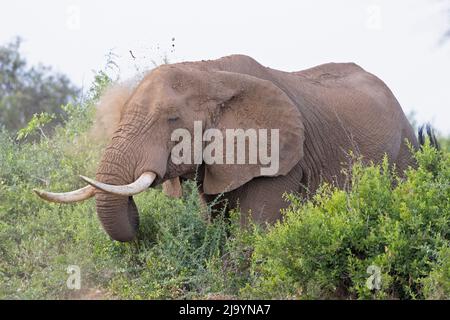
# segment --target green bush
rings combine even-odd
[[[92,263],[89,258],[94,239],[102,235],[94,213],[93,200],[71,206],[56,205],[41,201],[31,190],[36,187],[63,191],[83,186],[77,177],[80,173],[93,174],[100,154],[98,149],[94,148],[86,132],[91,125],[95,100],[89,99],[84,105],[67,105],[62,107],[70,118],[56,128],[51,138],[47,137],[41,129],[44,124],[50,121],[52,117],[48,115],[36,117],[15,136],[5,130],[0,131],[0,298],[63,298],[72,294],[66,288],[67,270],[68,265],[75,264],[82,266]],[[30,135],[41,136],[40,141],[18,143],[17,140]]]
[[[269,229],[268,233],[258,237],[255,242],[255,249],[252,259],[252,281],[241,291],[245,297],[276,298],[358,298],[363,299],[378,298],[401,299],[450,298],[450,263],[449,259],[450,221],[450,158],[448,153],[439,152],[427,145],[421,152],[416,153],[418,169],[407,169],[404,179],[398,178],[394,170],[389,168],[387,159],[380,165],[361,166],[361,162],[355,163],[347,174],[351,180],[351,186],[347,192],[326,184],[321,187],[311,201],[304,203],[298,197],[288,196],[293,204],[286,210],[284,221]],[[379,290],[374,285],[374,270],[379,270]]]

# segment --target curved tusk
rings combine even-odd
[[[92,186],[103,191],[113,194],[123,196],[132,196],[142,192],[146,190],[152,184],[156,177],[156,174],[152,172],[145,172],[134,182],[130,184],[126,185],[111,185],[96,181],[92,179],[82,176],[80,176],[81,179],[88,183]]]
[[[43,199],[51,202],[62,203],[72,203],[82,201],[90,198],[95,195],[95,188],[89,185],[74,191],[63,193],[54,193],[41,190],[33,189],[33,190],[39,197]]]

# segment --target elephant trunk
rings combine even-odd
[[[139,215],[138,210],[132,197],[119,196],[108,194],[104,192],[98,192],[96,195],[96,205],[98,217],[104,229],[113,240],[124,242],[130,241],[134,239],[139,225]]]
[[[139,215],[138,210],[132,197],[117,195],[105,192],[101,190],[97,190],[95,197],[96,201],[96,208],[98,217],[104,229],[113,240],[124,242],[134,240],[139,224]],[[134,167],[132,159],[125,159],[124,152],[120,152],[115,148],[109,148],[105,151],[96,175],[96,180],[112,185],[124,185],[134,181]]]

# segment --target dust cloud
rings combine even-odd
[[[95,113],[94,122],[89,134],[90,137],[96,141],[102,142],[109,141],[117,128],[123,112],[124,107],[131,96],[138,82],[134,79],[128,81],[114,84],[107,88],[100,98],[96,106]]]

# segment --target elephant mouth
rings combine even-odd
[[[129,219],[129,223],[133,231],[133,237],[139,227],[139,212],[135,202],[132,196],[128,196],[127,211],[127,215]]]

